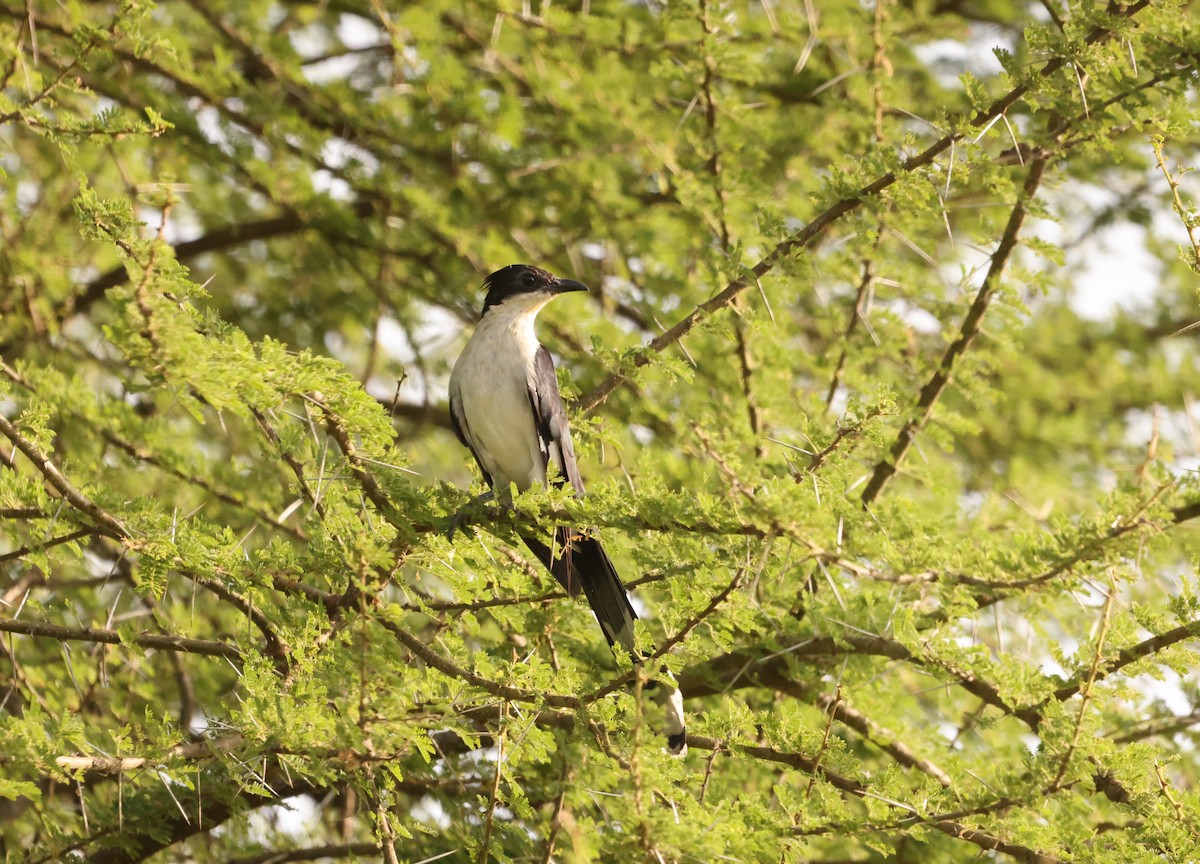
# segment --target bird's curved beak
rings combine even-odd
[[[581,291],[585,292],[589,291],[587,286],[577,281],[568,279],[558,279],[554,285],[553,289],[556,294]]]

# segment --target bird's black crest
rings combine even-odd
[[[482,285],[487,291],[483,311],[486,312],[491,306],[499,304],[505,299],[516,294],[533,292],[541,290],[549,290],[558,280],[554,275],[542,269],[524,264],[513,264],[498,270],[487,276]]]

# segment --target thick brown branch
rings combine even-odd
[[[831,637],[816,637],[805,640],[789,649],[769,655],[746,652],[732,652],[713,659],[703,664],[685,669],[680,676],[680,688],[686,698],[722,693],[737,687],[760,685],[786,691],[795,684],[782,675],[789,658],[827,657],[851,654],[881,656],[908,662],[934,673],[941,673],[955,679],[952,683],[1006,714],[1016,717],[1035,731],[1042,718],[1034,707],[1011,707],[992,683],[939,658],[916,654],[904,645],[887,637],[851,635],[835,639]]]
[[[75,488],[49,458],[19,432],[14,424],[0,413],[0,433],[4,434],[33,464],[49,485],[71,504],[74,508],[90,518],[103,533],[115,539],[121,540],[129,537],[129,532],[121,522]]]
[[[1200,517],[1200,500],[1175,508],[1172,512],[1173,519],[1177,524]]]
[[[449,430],[453,429],[448,408],[444,405],[428,404],[418,404],[398,401],[391,398],[377,400],[386,413],[394,419],[402,419],[418,425],[431,424]]]
[[[936,830],[949,836],[971,843],[984,850],[1001,852],[1024,864],[1055,864],[1060,860],[1054,856],[1022,845],[1005,841],[1000,838],[955,822],[946,821],[926,822]]]
[[[9,508],[0,508],[0,519],[5,520],[17,520],[49,518],[50,514],[40,508],[34,507],[11,507]]]
[[[116,645],[128,642],[151,649],[224,657],[240,663],[243,656],[237,647],[223,642],[144,632],[123,638],[119,631],[96,628],[75,628],[47,623],[7,618],[0,618],[0,631],[63,641],[85,641]]]

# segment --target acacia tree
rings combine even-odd
[[[1197,468],[1196,221],[1185,168],[1197,161],[1200,40],[1193,5],[1179,2],[649,2],[383,4],[364,0],[0,3],[0,392],[0,836],[9,862],[550,861],[1186,861],[1200,854],[1195,648],[1200,626],[1196,572]],[[444,530],[479,484],[449,428],[444,382],[478,312],[482,275],[520,260],[590,283],[590,300],[561,301],[543,315],[542,338],[558,356],[589,497],[534,490],[449,542]],[[609,652],[584,604],[565,597],[516,542],[516,528],[561,518],[598,529],[645,613],[640,634],[679,676],[692,726],[690,754],[672,759],[643,712],[637,674]],[[1092,259],[1143,264],[1118,285]]]

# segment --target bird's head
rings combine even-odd
[[[513,264],[498,270],[486,277],[483,284],[487,291],[483,311],[484,316],[492,307],[516,305],[531,312],[539,309],[555,296],[562,293],[589,290],[583,283],[568,279],[562,279],[540,268],[522,264]]]

